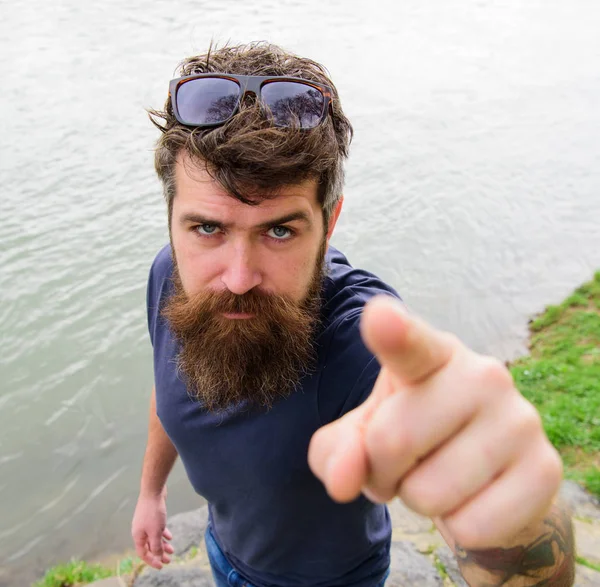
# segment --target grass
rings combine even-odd
[[[579,556],[576,557],[576,562],[581,565],[587,567],[596,571],[600,572],[600,565],[588,561],[585,557]]]
[[[121,576],[134,574],[142,562],[138,557],[127,557],[119,561],[116,568],[112,569],[100,564],[92,564],[79,560],[73,560],[67,564],[57,565],[48,570],[43,578],[32,585],[32,587],[70,587],[82,585],[113,576]]]
[[[549,439],[561,454],[565,468],[565,476],[582,484],[593,494],[600,497],[600,270],[591,281],[582,285],[560,305],[550,306],[539,316],[530,323],[530,354],[509,365],[516,384],[525,397],[534,404],[540,413]]]
[[[434,554],[434,565],[439,574],[443,581],[449,578],[449,576],[446,568],[442,561],[440,560],[438,556]]]
[[[89,583],[101,579],[113,576],[114,572],[100,565],[91,565],[85,562],[76,560],[72,560],[70,563],[56,566],[48,570],[44,578],[34,584],[33,587],[69,587],[83,583]]]
[[[114,568],[99,564],[91,564],[78,560],[73,560],[69,563],[64,565],[58,565],[49,569],[43,579],[33,584],[32,587],[75,587],[113,576],[127,576],[132,582],[146,565],[142,560],[134,556],[129,556],[118,560]],[[190,560],[196,557],[199,551],[197,546],[192,546],[185,556],[185,560]],[[184,560],[174,556],[173,562]]]

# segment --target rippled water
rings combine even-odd
[[[144,297],[148,265],[166,238],[164,205],[151,163],[155,134],[143,108],[162,105],[176,65],[185,55],[205,50],[210,39],[241,41],[268,39],[327,64],[357,131],[348,171],[345,209],[333,241],[356,263],[380,274],[398,288],[410,305],[438,326],[452,330],[477,349],[508,359],[523,351],[528,316],[557,301],[600,267],[600,36],[600,5],[592,0],[557,1],[398,2],[209,2],[97,3],[33,1],[2,5],[0,24],[0,111],[2,115],[0,166],[0,585],[25,585],[48,565],[73,556],[92,557],[129,547],[128,529],[137,493],[152,375],[150,346],[146,335]],[[171,483],[169,505],[172,513],[198,504],[178,467]]]

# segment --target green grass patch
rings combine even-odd
[[[449,576],[446,567],[437,555],[438,554],[434,554],[433,561],[435,567],[443,581],[444,580],[448,578],[449,578]]]
[[[109,577],[115,575],[114,571],[100,565],[91,565],[83,561],[73,560],[69,564],[58,565],[48,570],[44,578],[34,584],[33,587],[69,587],[84,583],[90,583],[97,580]]]
[[[582,285],[560,305],[550,306],[530,323],[530,355],[519,359],[510,366],[516,385],[527,399],[533,403],[540,412],[547,435],[562,456],[565,467],[565,476],[581,483],[591,492],[600,497],[600,270],[592,280]]]
[[[585,566],[594,570],[600,572],[600,565],[593,563],[589,561],[586,558],[579,556],[576,557],[576,562],[581,565]]]
[[[67,564],[63,564],[55,566],[49,569],[41,580],[34,583],[31,587],[69,587],[82,585],[113,576],[122,576],[131,575],[135,573],[143,563],[139,558],[130,556],[122,559],[117,562],[115,568],[110,568],[104,565],[98,564],[92,564],[79,560],[73,560]]]

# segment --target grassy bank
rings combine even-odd
[[[530,354],[512,363],[510,368],[518,388],[534,404],[541,414],[547,434],[562,456],[565,467],[565,476],[579,482],[600,498],[600,271],[595,274],[593,280],[581,286],[559,306],[551,306],[530,323]],[[115,569],[77,561],[51,568],[42,580],[32,587],[70,587],[114,575],[132,576],[141,567],[139,559],[127,558],[118,562]],[[195,556],[195,552],[187,556]]]
[[[600,498],[600,271],[597,271],[593,280],[582,285],[559,306],[550,306],[538,317],[530,323],[530,354],[514,362],[510,367],[518,389],[534,404],[541,414],[546,432],[550,440],[562,456],[565,467],[565,476],[581,483],[592,493]]]

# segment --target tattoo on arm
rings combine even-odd
[[[482,550],[464,550],[457,544],[455,550],[461,572],[471,586],[484,587],[514,586],[523,587],[571,587],[574,581],[574,566],[575,550],[572,526],[570,516],[566,509],[555,504],[548,515],[539,527],[539,531],[534,539],[525,540],[523,544],[514,545],[508,548],[497,548]]]

